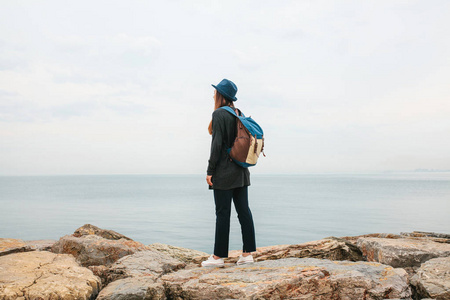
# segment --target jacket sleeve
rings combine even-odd
[[[207,175],[214,175],[216,168],[216,166],[220,159],[221,151],[223,143],[224,133],[224,120],[217,114],[213,113],[212,120],[212,138],[210,156],[207,171]]]

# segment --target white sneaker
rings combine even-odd
[[[224,262],[223,258],[215,259],[213,254],[211,254],[209,258],[201,263],[202,267],[224,267]]]
[[[251,254],[245,257],[241,255],[239,256],[239,260],[235,263],[238,265],[252,263],[254,262],[253,256]]]

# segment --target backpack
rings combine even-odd
[[[265,155],[263,151],[264,143],[263,130],[251,117],[247,117],[242,113],[238,114],[238,110],[234,111],[230,106],[224,106],[220,109],[224,109],[236,117],[237,125],[237,132],[235,140],[231,148],[226,149],[230,157],[230,158],[240,166],[245,168],[256,165],[259,156],[261,152]]]

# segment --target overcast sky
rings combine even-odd
[[[450,1],[167,1],[1,1],[0,6],[0,175],[73,174],[206,174],[211,136],[206,132],[213,108],[213,85],[227,77],[238,85],[236,106],[256,120],[265,129],[265,155],[251,173],[377,172],[387,170],[450,169]]]

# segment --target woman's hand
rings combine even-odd
[[[209,186],[212,186],[213,185],[212,180],[212,175],[207,175],[206,180]]]

